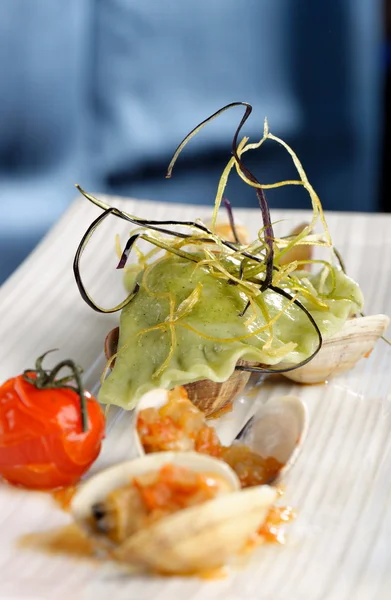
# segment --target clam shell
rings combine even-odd
[[[80,486],[71,503],[71,513],[76,522],[83,528],[90,531],[89,521],[91,514],[91,508],[93,504],[103,501],[110,492],[129,482],[132,478],[148,472],[158,470],[164,465],[169,463],[179,466],[183,466],[197,472],[205,472],[217,475],[227,482],[227,491],[235,491],[240,489],[240,483],[235,473],[223,462],[209,456],[193,452],[163,452],[146,455],[139,458],[121,463],[102,471]]]
[[[251,373],[243,371],[235,371],[225,382],[217,383],[210,380],[202,380],[184,385],[190,400],[207,416],[211,416],[227,407],[233,400],[238,395],[242,392],[249,380]],[[104,346],[105,355],[108,360],[117,352],[119,333],[118,327],[109,332],[105,339]],[[243,361],[238,361],[238,364],[247,364]],[[116,363],[114,359],[112,366]]]
[[[278,479],[289,470],[295,462],[300,452],[308,431],[309,420],[307,407],[298,397],[289,395],[273,398],[265,403],[256,413],[253,418],[246,426],[240,437],[240,442],[246,445],[255,453],[263,457],[272,457],[285,466],[278,472]]]
[[[277,491],[268,486],[260,486],[239,492],[240,485],[235,473],[224,463],[210,457],[190,452],[186,453],[166,453],[152,454],[108,469],[93,477],[81,487],[73,499],[70,509],[76,522],[91,534],[88,524],[95,504],[104,500],[109,492],[125,484],[131,477],[155,470],[170,462],[191,468],[193,470],[220,475],[227,483],[227,490],[214,499],[167,516],[132,535],[123,543],[111,549],[111,553],[118,561],[147,570],[175,574],[188,574],[220,567],[245,546],[250,537],[262,524],[277,495]]]
[[[104,351],[107,361],[116,353],[118,348],[119,334],[119,327],[116,327],[109,332],[106,337],[104,343]],[[110,366],[113,367],[115,363],[115,359],[114,358]]]
[[[380,314],[371,316],[353,318],[346,321],[341,331],[328,339],[324,340],[321,350],[308,364],[284,374],[285,377],[296,382],[309,384],[322,383],[335,376],[354,367],[358,361],[371,351],[379,338],[383,335],[389,324],[389,317]]]
[[[255,413],[241,432],[232,430],[230,439],[224,439],[225,445],[230,445],[237,435],[239,443],[246,445],[255,453],[265,458],[272,457],[283,465],[276,478],[279,478],[289,470],[298,457],[307,434],[309,420],[307,407],[300,398],[292,395],[286,395],[273,398],[263,404]],[[158,409],[166,404],[168,397],[167,390],[158,389],[150,392],[143,397],[135,410],[135,416],[132,426],[135,447],[140,456],[145,454],[144,449],[139,437],[136,426],[138,413],[144,409],[153,407]],[[216,430],[219,435],[219,428],[217,423]]]
[[[189,398],[195,405],[209,417],[225,409],[233,400],[237,396],[243,391],[249,380],[251,373],[249,372],[235,370],[231,376],[224,382],[219,383],[208,380],[200,380],[183,386],[186,390]],[[238,361],[238,364],[246,364],[245,361]]]
[[[176,513],[159,521],[147,529],[139,531],[113,552],[119,561],[138,566],[146,570],[155,571],[172,574],[190,574],[214,569],[222,566],[243,549],[250,538],[263,523],[271,506],[276,501],[277,491],[269,486],[259,486],[234,493],[224,495],[218,498]]]

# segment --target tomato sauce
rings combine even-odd
[[[133,479],[133,485],[138,491],[149,514],[153,515],[154,511],[164,512],[168,514],[187,508],[193,505],[202,503],[215,497],[219,491],[220,488],[214,477],[185,468],[170,464],[167,464],[161,468],[154,478],[152,482],[145,481],[145,478],[141,477]]]
[[[284,525],[295,520],[296,516],[292,508],[288,506],[273,506],[269,511],[267,517],[257,533],[266,543],[274,543],[285,544],[285,536]]]
[[[273,457],[263,457],[253,452],[246,445],[236,444],[226,448],[221,444],[214,428],[206,425],[204,414],[191,403],[182,387],[183,392],[174,391],[169,393],[168,403],[159,409],[151,408],[140,411],[137,422],[137,430],[142,444],[146,453],[171,450],[176,451],[195,451],[222,459],[236,472],[243,488],[252,486],[265,484],[273,480],[281,469],[283,465]]]
[[[73,498],[77,490],[77,486],[68,486],[70,487],[61,488],[52,492],[51,494],[56,503],[65,511],[68,512]]]

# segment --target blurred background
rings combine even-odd
[[[268,117],[272,132],[284,138],[297,152],[326,209],[349,211],[391,211],[390,188],[391,121],[389,116],[391,51],[388,42],[391,32],[391,12],[387,0],[331,0],[322,3],[303,0],[79,0],[1,0],[0,13],[0,284],[18,265],[75,198],[75,182],[94,194],[100,192],[156,200],[212,205],[220,172],[229,159],[233,134],[243,112],[240,108],[229,111],[202,131],[181,156],[170,181],[163,176],[177,144],[199,122],[227,103],[240,100],[251,103],[255,109],[243,132],[255,141],[262,136],[264,115]],[[247,163],[261,181],[267,183],[292,177],[293,169],[282,149],[270,143]],[[305,208],[310,205],[302,189],[282,188],[267,195],[271,207]],[[231,179],[226,193],[234,206],[256,206],[256,194],[239,179]]]

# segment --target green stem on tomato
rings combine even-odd
[[[86,398],[84,393],[84,389],[81,376],[82,369],[75,364],[71,359],[66,359],[57,364],[53,369],[49,370],[43,369],[42,365],[43,361],[47,354],[56,350],[49,350],[36,360],[35,369],[28,369],[24,371],[23,376],[24,379],[38,389],[69,389],[78,393],[80,401],[80,406],[82,426],[82,432],[88,431],[88,419]],[[55,380],[56,376],[62,369],[67,367],[71,370],[71,374],[65,377]],[[76,387],[68,383],[74,380],[76,383]],[[31,377],[32,372],[36,377]]]

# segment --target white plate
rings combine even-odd
[[[384,600],[391,598],[391,350],[381,341],[369,359],[361,361],[356,369],[326,385],[299,387],[281,379],[266,384],[258,395],[240,399],[233,414],[226,416],[219,426],[227,435],[249,417],[256,404],[280,393],[298,393],[308,405],[311,419],[309,433],[301,456],[286,480],[285,501],[297,509],[297,521],[289,528],[287,546],[264,546],[239,570],[222,580],[202,581],[197,579],[130,577],[109,566],[96,566],[66,557],[48,556],[17,547],[16,541],[24,534],[49,529],[69,521],[48,495],[21,491],[2,485],[0,491],[0,597],[37,600],[117,598],[137,600],[183,598],[194,600],[205,598],[232,600],[282,600],[296,598],[303,600]],[[100,211],[80,198],[71,207],[36,250],[0,290],[0,382],[34,364],[35,357],[51,348],[60,348],[50,358],[50,363],[71,356],[84,367],[86,384],[91,388],[97,385],[104,361],[101,350],[106,331],[117,324],[118,315],[101,315],[88,308],[80,298],[72,275],[72,260],[81,235]],[[391,215],[353,215],[333,213],[328,216],[330,230],[352,276],[359,281],[365,294],[367,313],[390,312]],[[113,233],[118,231],[125,241],[129,224],[112,220],[99,234],[82,264],[86,280],[98,300],[107,306],[120,299],[122,275],[114,270],[116,262]],[[129,458],[133,450],[128,432],[129,415],[115,410],[110,413],[109,432],[101,456],[93,469]],[[140,216],[183,219],[208,218],[212,212],[208,208],[111,199],[117,205]],[[288,219],[279,226],[281,234],[309,217],[307,213],[296,211],[272,211],[273,220]],[[255,210],[237,210],[236,215],[255,233],[260,223],[260,213]]]

